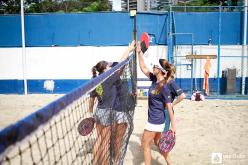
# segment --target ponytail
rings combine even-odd
[[[175,77],[176,72],[176,68],[174,64],[173,66],[171,63],[171,68],[172,72],[171,75],[171,79],[174,79]]]
[[[93,78],[97,76],[97,71],[96,66],[93,66],[92,70]]]

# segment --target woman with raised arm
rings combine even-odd
[[[165,107],[168,110],[171,122],[170,130],[174,133],[176,131],[173,111],[172,108],[170,92],[167,85],[168,80],[172,73],[170,65],[166,66],[164,62],[160,60],[160,61],[153,65],[153,69],[152,73],[147,67],[144,62],[143,55],[139,43],[137,46],[137,50],[139,65],[141,70],[152,82],[148,92],[148,120],[145,127],[141,143],[143,148],[145,165],[151,165],[151,153],[150,144],[154,141],[158,145],[161,133],[164,129],[165,125],[165,118],[164,111]],[[161,153],[164,157],[168,165],[172,163],[169,158],[168,153]]]
[[[110,145],[111,126],[113,123],[113,111],[114,100],[116,96],[116,89],[115,85],[116,83],[120,78],[120,72],[116,72],[107,79],[104,82],[97,86],[95,90],[90,94],[89,107],[89,112],[93,114],[93,108],[96,97],[98,99],[98,103],[96,109],[96,110],[93,115],[94,119],[96,123],[97,137],[96,141],[93,147],[93,165],[109,165],[111,160],[110,159],[110,151],[109,153]],[[118,64],[115,62],[116,63],[111,63],[104,61],[100,61],[92,68],[93,78],[97,76],[97,71],[99,75],[110,69],[112,66]],[[135,45],[135,41],[134,41],[129,45],[127,49],[124,53],[119,62],[121,62],[127,59],[129,55],[129,53],[133,51]]]

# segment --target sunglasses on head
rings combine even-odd
[[[162,72],[167,73],[167,71],[163,68],[157,65],[153,65],[153,68],[156,68],[161,70]]]

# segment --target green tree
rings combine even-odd
[[[24,0],[25,5],[25,12],[28,13],[36,13],[57,12],[84,12],[103,11],[110,11],[112,7],[108,0],[61,0],[56,1],[50,0]],[[6,14],[16,14],[20,13],[20,0],[0,0],[0,12]]]
[[[191,0],[193,1],[189,1],[184,3],[180,3],[178,4],[179,6],[183,5],[192,6],[207,6],[218,5],[220,1],[221,0]]]
[[[110,11],[111,7],[108,1],[106,0],[102,1],[96,1],[92,3],[88,6],[82,9],[84,10],[81,10],[87,12],[94,11]]]
[[[0,0],[0,9],[1,13],[8,14],[13,14],[11,13],[15,14],[20,12],[20,2],[16,0]]]

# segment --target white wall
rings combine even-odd
[[[118,61],[127,47],[125,46],[99,47],[86,46],[82,46],[80,47],[44,47],[26,48],[27,79],[87,79],[91,78],[91,69],[99,60],[114,61]],[[22,71],[22,48],[0,48],[0,79],[22,79],[23,76]],[[147,66],[151,68],[152,61],[162,58],[167,58],[167,47],[163,46],[151,46],[146,54],[144,55]],[[241,58],[233,58],[221,57],[221,71],[225,69],[234,67],[237,68],[237,76],[240,76],[241,62]],[[242,46],[221,46],[221,56],[242,56]],[[217,46],[194,46],[194,54],[217,54]],[[177,78],[190,78],[190,70],[186,70],[186,66],[177,66]],[[196,77],[203,77],[205,60],[196,60]],[[183,56],[190,54],[191,50],[190,46],[178,46],[177,51],[177,56]],[[217,73],[217,59],[212,61],[212,65],[210,77],[216,77]],[[178,57],[174,60],[179,64],[190,64],[190,61],[185,59],[185,57]],[[145,78],[144,74],[138,69],[138,78]]]
[[[26,59],[27,75],[27,79],[90,79],[92,76],[91,72],[91,68],[100,60],[113,61],[118,61],[121,57],[127,47],[125,46],[101,47],[83,46],[81,47],[42,47],[26,48]],[[0,48],[0,79],[23,79],[22,64],[22,48]],[[164,46],[160,46],[156,47],[151,46],[149,50],[149,60],[146,60],[147,64],[153,58],[165,57],[167,53]],[[138,74],[141,74],[140,70]]]
[[[22,53],[21,49],[15,48],[8,49],[8,48],[5,49],[1,48],[0,51],[0,79],[22,79],[23,76],[22,71]]]

